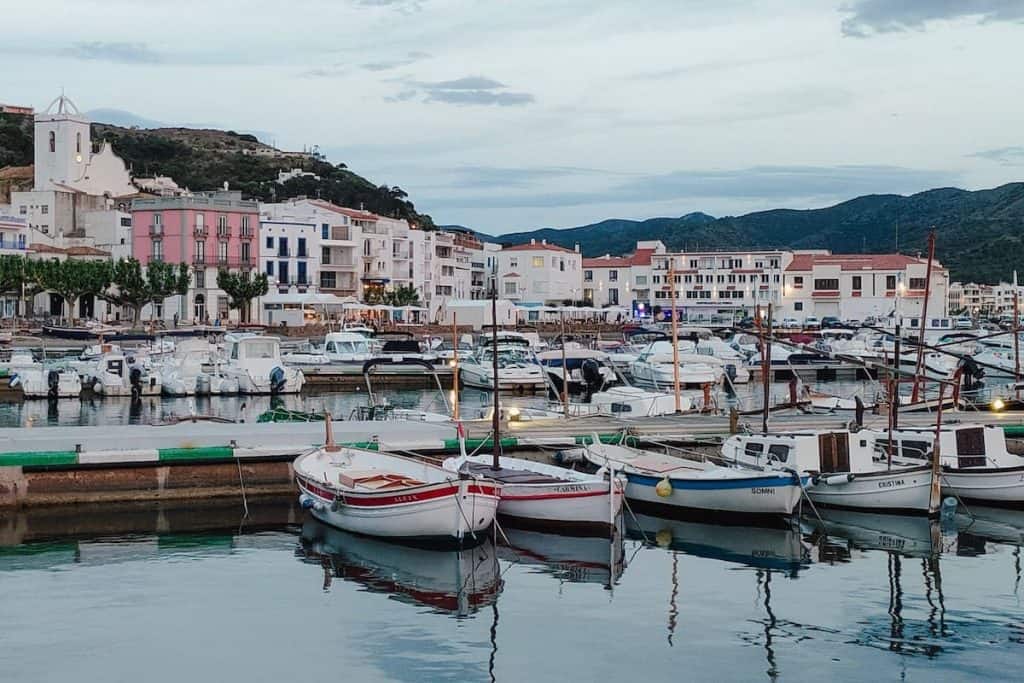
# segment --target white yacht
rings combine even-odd
[[[84,383],[97,394],[105,396],[128,396],[135,397],[160,395],[162,391],[162,379],[158,371],[148,367],[133,356],[119,350],[111,350],[98,357],[90,368],[86,369]]]
[[[499,337],[497,346],[490,344],[490,338],[486,337],[482,338],[484,345],[478,348],[471,357],[464,360],[460,358],[458,369],[460,382],[466,386],[492,391],[497,384],[498,391],[517,390],[533,391],[545,389],[548,383],[546,372],[537,359],[526,340],[505,336]],[[493,373],[493,360],[497,355],[498,371],[497,383]]]
[[[361,365],[373,357],[370,339],[365,334],[355,331],[329,332],[324,339],[323,353],[332,364],[346,364]]]
[[[671,342],[659,341],[651,343],[631,366],[631,374],[635,384],[646,387],[665,388],[674,386],[674,357]],[[693,356],[687,361],[685,357],[692,352],[693,346],[687,342],[680,342],[679,359],[679,380],[681,385],[693,385],[714,384],[721,380],[725,369],[703,361],[699,362]]]
[[[153,365],[161,374],[163,394],[171,396],[212,395],[236,394],[239,390],[237,378],[227,376],[223,371],[224,362],[217,346],[202,339],[181,341],[173,356]]]
[[[81,394],[82,386],[78,372],[65,365],[36,361],[29,349],[13,350],[10,361],[6,364],[10,388],[21,387],[24,398],[46,398],[50,399],[65,398],[76,398]]]
[[[239,392],[245,394],[266,394],[299,393],[305,381],[304,375],[301,370],[287,366],[281,358],[279,338],[248,333],[227,334],[225,340],[228,356],[223,369],[224,375],[237,381]]]
[[[537,354],[538,361],[543,365],[556,389],[560,392],[567,368],[568,371],[568,389],[570,394],[593,393],[618,383],[619,378],[606,352],[584,348],[575,342],[567,342],[564,354],[565,368],[563,368],[563,351],[559,349],[545,351]]]

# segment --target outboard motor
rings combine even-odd
[[[131,392],[132,398],[139,398],[142,393],[142,370],[138,367],[132,367],[129,371],[129,380],[131,388]]]
[[[59,387],[60,375],[58,371],[54,369],[50,369],[47,375],[48,398],[55,399],[59,397]]]
[[[286,378],[285,371],[280,367],[274,367],[270,374],[270,389],[272,394],[280,393],[284,390],[286,383]]]
[[[981,380],[985,376],[985,372],[984,368],[979,367],[972,357],[965,357],[961,363],[963,382],[963,390],[965,393],[974,391],[980,387]]]
[[[600,366],[597,361],[591,358],[587,358],[581,364],[581,374],[584,381],[585,394],[584,401],[589,404],[594,393],[604,387],[604,378],[601,373]]]
[[[727,380],[724,384],[725,391],[730,396],[735,395],[735,382],[737,374],[737,369],[735,364],[726,364],[724,369]]]

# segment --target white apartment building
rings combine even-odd
[[[870,254],[836,255],[825,253],[796,252],[785,269],[780,314],[802,321],[809,316],[822,317],[833,316],[843,320],[863,320],[869,317],[886,317],[894,313],[898,294],[900,302],[901,317],[921,316],[924,301],[927,265],[926,259],[899,254]],[[948,311],[948,271],[936,262],[933,267],[928,303],[929,318],[947,317]]]
[[[1024,313],[1024,286],[1003,282],[993,285],[954,282],[949,285],[948,300],[950,313],[956,313],[963,312],[974,317],[1012,315],[1014,307],[1014,293],[1018,298],[1018,308]]]
[[[268,220],[261,217],[259,225],[259,255],[261,271],[267,274],[271,287],[282,293],[293,291],[304,294],[311,286],[316,287],[319,283],[319,267],[321,251],[321,228],[315,224],[286,220]]]
[[[644,317],[650,315],[652,303],[652,259],[654,255],[662,255],[666,253],[665,245],[660,241],[642,241],[637,243],[636,249],[633,254],[621,257],[607,256],[583,259],[583,299],[598,307],[607,307],[614,306],[629,309],[634,317]]]
[[[751,251],[671,252],[651,255],[650,300],[652,309],[671,310],[671,294],[670,269],[674,269],[675,304],[681,319],[698,322],[733,320],[739,317],[753,315],[758,306],[780,305],[782,298],[782,273],[792,258],[792,252],[777,250]]]
[[[0,205],[0,255],[19,255],[23,256],[27,253],[28,241],[28,228],[27,221],[19,217],[10,214],[10,207]],[[0,292],[0,312],[3,318],[12,318],[19,314],[19,295],[12,293]]]
[[[497,253],[498,271],[498,296],[526,306],[559,305],[567,301],[580,301],[583,297],[583,277],[582,258],[578,248],[572,250],[545,242],[532,240],[527,244],[507,246]]]

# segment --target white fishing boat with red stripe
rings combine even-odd
[[[515,522],[582,529],[589,528],[600,531],[611,529],[621,510],[625,486],[620,477],[607,478],[604,470],[596,474],[583,473],[556,466],[513,457],[500,456],[498,469],[493,467],[493,457],[488,455],[461,456],[444,460],[443,467],[447,470],[476,478],[482,481],[496,481],[502,485],[501,499],[498,506],[498,514]]]
[[[493,481],[465,478],[456,473],[416,459],[380,452],[334,445],[327,415],[327,445],[296,459],[293,466],[302,506],[323,522],[344,530],[366,535],[415,542],[458,545],[482,539],[482,533],[493,523],[501,493],[501,484]]]

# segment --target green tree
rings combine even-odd
[[[19,255],[2,255],[0,258],[0,293],[20,292],[21,287],[25,280],[25,259]]]
[[[384,292],[382,299],[384,303],[397,307],[410,306],[420,306],[420,300],[419,293],[413,285],[399,285],[395,288]]]
[[[67,317],[71,322],[75,321],[76,304],[81,297],[89,295],[99,296],[109,287],[111,279],[110,261],[100,261],[69,259],[63,260],[49,259],[36,262],[33,267],[33,280],[45,291],[51,291],[62,297],[67,307]]]
[[[183,295],[187,292],[190,282],[190,269],[186,263],[175,264],[162,262],[152,262],[144,270],[137,258],[128,258],[112,263],[110,285],[100,296],[107,302],[132,309],[132,327],[138,326],[141,309],[147,304],[160,302],[167,297],[175,295]]]
[[[266,294],[269,288],[268,279],[266,273],[261,273],[254,278],[247,272],[239,273],[234,273],[224,269],[220,269],[217,278],[217,286],[227,294],[229,301],[229,309],[239,309],[241,322],[248,322],[251,302],[258,297]]]

